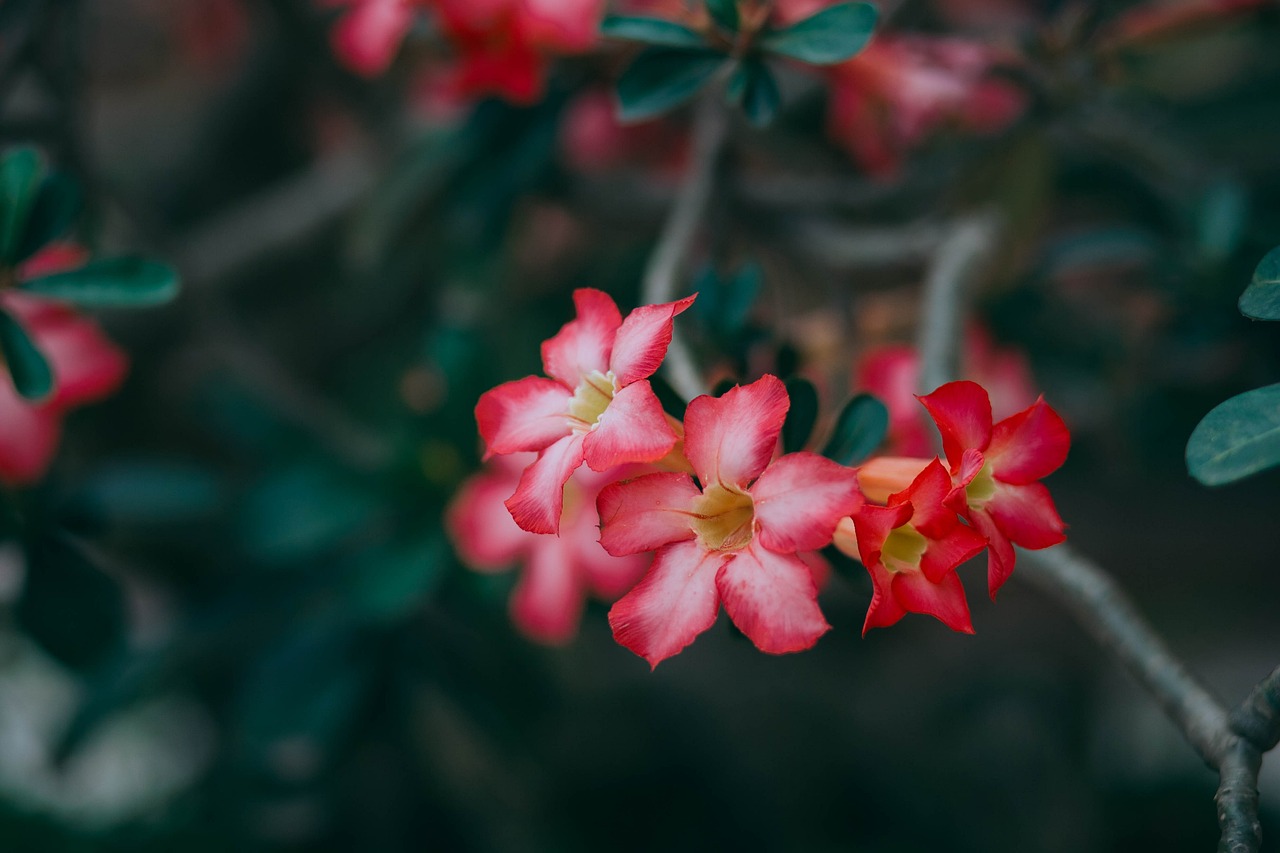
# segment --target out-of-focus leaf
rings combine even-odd
[[[659,47],[649,49],[639,54],[617,82],[617,93],[622,121],[632,122],[654,117],[681,105],[691,99],[720,69],[726,60],[725,55],[705,49]]]
[[[732,337],[745,327],[763,285],[763,272],[759,265],[749,261],[726,279],[721,279],[712,265],[706,266],[697,277],[695,288],[700,295],[694,305],[694,310],[706,327],[722,337]]]
[[[1280,463],[1280,384],[1247,392],[1227,400],[1210,411],[1193,431],[1186,448],[1186,461],[1189,473],[1205,485],[1214,486],[1232,483]]]
[[[16,389],[26,399],[36,401],[46,398],[54,391],[54,377],[48,361],[18,321],[6,312],[0,310],[0,348]]]
[[[887,433],[889,422],[888,410],[880,400],[869,394],[859,394],[850,400],[839,414],[831,436],[822,451],[823,455],[843,465],[853,465],[859,463],[879,447]]]
[[[878,15],[876,8],[869,3],[857,2],[840,4],[823,10],[784,29],[767,34],[761,41],[761,46],[767,51],[816,65],[834,64],[851,58],[865,47],[875,27]]]
[[[705,6],[713,21],[730,32],[737,32],[740,25],[739,15],[737,6],[738,0],[705,0]]]
[[[1100,268],[1132,267],[1148,264],[1157,258],[1161,249],[1157,236],[1143,229],[1115,227],[1093,229],[1064,236],[1054,241],[1046,248],[1042,264],[1043,273],[1051,277],[1085,274]]]
[[[351,602],[367,617],[376,621],[392,621],[403,617],[414,611],[441,579],[449,551],[445,538],[436,531],[418,540],[376,550],[362,558],[351,578]]]
[[[272,562],[285,562],[305,559],[325,553],[365,526],[377,511],[378,504],[371,495],[352,487],[320,468],[303,466],[267,478],[249,496],[241,515],[240,530],[245,547],[258,558]]]
[[[209,518],[220,510],[224,503],[225,493],[217,476],[206,468],[192,463],[151,459],[111,462],[86,476],[75,496],[75,502],[87,511],[112,523],[137,527],[194,522]]]
[[[22,290],[45,297],[88,307],[134,307],[161,304],[171,300],[178,294],[179,282],[177,272],[166,263],[138,257],[120,257],[93,261],[79,268],[26,280],[19,284]]]
[[[764,127],[771,123],[776,115],[781,102],[781,96],[775,79],[766,62],[757,57],[750,57],[740,63],[730,81],[726,94],[731,101],[740,105],[749,122],[756,127]]]
[[[0,262],[11,266],[17,259],[17,254],[31,209],[44,174],[44,164],[38,152],[31,147],[20,147],[10,150],[0,157]]]
[[[790,399],[790,406],[782,431],[782,438],[784,454],[802,450],[809,441],[818,416],[818,394],[812,383],[800,377],[794,377],[785,382]]]
[[[1197,242],[1200,255],[1210,262],[1218,263],[1229,257],[1239,245],[1244,234],[1249,212],[1249,199],[1243,187],[1234,181],[1220,181],[1211,186],[1198,205],[1197,216]]]
[[[50,242],[64,235],[73,223],[81,208],[82,196],[78,183],[68,176],[60,173],[52,173],[45,178],[39,189],[27,220],[23,235],[18,247],[15,260],[20,262],[29,258]]]
[[[1239,299],[1238,306],[1241,313],[1254,319],[1269,320],[1280,320],[1280,247],[1269,252],[1256,267],[1251,284],[1246,289]]]
[[[611,16],[604,19],[600,29],[602,35],[609,37],[671,47],[699,48],[705,46],[705,39],[698,33],[675,22],[659,18],[624,16]]]
[[[126,624],[126,607],[123,594],[117,584],[93,565],[77,546],[57,531],[34,533],[24,544],[27,564],[22,596],[17,606],[17,618],[22,629],[56,659],[77,670],[90,669],[122,649]]]

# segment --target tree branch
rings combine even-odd
[[[711,198],[718,164],[728,136],[728,115],[721,101],[717,86],[699,104],[695,121],[693,162],[690,172],[680,190],[644,273],[642,299],[645,304],[668,302],[677,297],[681,270],[687,261],[700,225],[706,214]],[[706,392],[703,380],[678,329],[673,335],[664,364],[667,379],[675,390],[687,400]]]
[[[1248,698],[1230,714],[1231,729],[1263,753],[1276,747],[1280,740],[1280,667],[1277,667],[1270,675],[1258,684]]]

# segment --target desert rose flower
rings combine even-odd
[[[595,501],[600,489],[617,478],[614,472],[602,474],[580,468],[565,486],[566,498],[560,537],[528,533],[517,526],[504,505],[531,453],[493,459],[487,469],[469,479],[460,489],[447,512],[447,528],[461,560],[475,571],[492,572],[520,567],[520,578],[510,598],[510,615],[517,628],[530,639],[547,644],[564,644],[576,635],[585,601],[589,597],[612,602],[634,585],[649,564],[644,555],[613,557],[600,546]]]
[[[579,289],[573,294],[578,316],[542,345],[543,366],[549,378],[531,376],[499,386],[483,394],[475,408],[479,430],[490,456],[533,450],[539,454],[535,462],[527,467],[507,505],[518,526],[533,533],[557,533],[562,509],[564,483],[583,462],[599,473],[623,464],[660,461],[679,441],[648,380],[662,362],[671,339],[673,319],[693,302],[693,297],[670,303],[638,307],[623,320],[613,298],[595,289]]]
[[[909,612],[932,615],[954,630],[973,634],[968,604],[955,568],[980,553],[988,545],[985,537],[959,521],[956,512],[943,504],[952,488],[950,475],[936,457],[914,480],[907,490],[890,496],[887,506],[865,505],[851,519],[842,522],[835,539],[837,546],[862,562],[871,576],[874,592],[862,633],[872,628],[891,626]]]
[[[683,473],[658,473],[606,487],[600,494],[601,543],[610,554],[622,555],[656,551],[655,561],[640,583],[609,611],[615,638],[654,666],[683,649],[714,622],[722,603],[735,625],[762,651],[778,654],[810,648],[829,627],[818,606],[813,575],[798,554],[827,546],[840,519],[851,514],[862,503],[854,471],[815,454],[800,452],[773,459],[790,402],[784,384],[770,374],[749,385],[735,387],[719,398],[701,396],[689,403],[685,418],[685,453],[698,479]]]
[[[1039,481],[1059,468],[1066,459],[1070,442],[1069,431],[1059,415],[1041,399],[1028,408],[994,424],[988,392],[972,381],[950,382],[920,399],[938,425],[954,485],[947,504],[966,518],[989,541],[988,584],[992,598],[1014,570],[1015,560],[1014,544],[1030,549],[1048,548],[1065,540],[1064,526],[1047,488]]]

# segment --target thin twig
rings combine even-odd
[[[975,274],[997,245],[999,219],[993,213],[982,213],[959,221],[938,247],[925,278],[923,304],[917,342],[921,365],[918,381],[918,393],[926,394],[957,376],[965,300]]]
[[[642,301],[648,304],[671,302],[679,292],[680,274],[688,258],[711,199],[718,164],[728,136],[728,114],[714,86],[698,107],[694,131],[694,155],[690,172],[680,190],[645,271],[643,282]],[[706,392],[705,385],[688,349],[678,331],[673,336],[664,364],[667,379],[675,390],[687,400]]]

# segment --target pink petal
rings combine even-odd
[[[1070,434],[1061,417],[1041,399],[1028,408],[994,425],[991,443],[985,454],[986,458],[992,465],[992,474],[1002,482],[1021,485],[1036,481],[1054,472],[1065,462],[1070,444]]]
[[[558,645],[568,642],[576,634],[584,603],[584,590],[563,541],[555,537],[539,537],[530,554],[510,601],[510,609],[513,621],[519,630],[531,639],[545,644]]]
[[[480,433],[489,454],[501,455],[523,451],[539,451],[566,436],[571,430],[566,416],[572,392],[553,380],[531,376],[523,379],[505,383],[484,393],[476,405],[475,414]]]
[[[542,344],[542,358],[546,374],[558,380],[571,389],[576,388],[583,377],[595,371],[604,373],[608,370],[615,337],[622,320],[616,304],[609,295],[599,290],[585,288],[574,291],[574,300],[578,317],[563,326],[559,333]]]
[[[963,452],[959,466],[953,472],[953,488],[944,500],[945,506],[962,515],[969,517],[968,495],[966,489],[981,470],[985,464],[985,458],[982,452],[976,449],[970,448]]]
[[[866,616],[862,633],[864,637],[871,628],[888,627],[898,622],[907,612],[896,598],[892,588],[893,575],[877,561],[864,564],[872,580],[873,594]]]
[[[900,573],[894,576],[892,584],[893,594],[907,611],[934,616],[955,631],[972,634],[974,630],[962,583],[954,573],[948,574],[937,583],[932,582],[922,574],[910,573]]]
[[[975,529],[988,540],[988,584],[990,597],[994,600],[998,591],[1011,575],[1015,567],[1016,557],[1013,545],[987,512],[975,509],[970,516]]]
[[[941,537],[957,524],[957,512],[945,506],[945,502],[953,487],[951,477],[940,461],[936,457],[913,481],[905,496],[915,509],[910,522],[920,533],[929,538]]]
[[[536,461],[524,471],[516,491],[505,503],[516,523],[523,529],[533,533],[558,533],[563,504],[565,483],[583,460],[582,437],[575,434],[563,438],[543,450]]]
[[[668,422],[664,411],[647,380],[640,380],[620,389],[600,416],[594,429],[587,433],[584,442],[585,458],[589,467],[596,471],[605,471],[622,464],[657,461],[671,451],[678,439]]]
[[[768,466],[751,488],[760,544],[773,551],[785,553],[820,549],[830,543],[836,526],[840,519],[854,513],[864,502],[858,486],[857,472],[814,453],[796,452],[782,457]]]
[[[953,573],[958,566],[974,557],[987,547],[987,539],[975,529],[955,521],[951,530],[946,533],[935,537],[931,536],[925,551],[921,558],[920,567],[926,578],[933,583],[939,583],[948,574]]]
[[[1047,548],[1065,541],[1065,525],[1058,513],[1048,489],[1042,483],[1032,483],[1025,485],[1012,485],[997,482],[995,495],[984,506],[1002,532],[1015,544],[1033,550]]]
[[[446,528],[462,562],[476,570],[491,571],[509,568],[535,540],[533,535],[519,528],[504,505],[518,478],[507,471],[488,471],[468,479],[455,495],[446,514]]]
[[[652,667],[679,652],[714,623],[720,603],[716,580],[718,571],[726,558],[725,552],[707,552],[695,542],[680,542],[665,546],[658,551],[652,566],[640,583],[611,608],[609,618],[617,642],[647,660]]]
[[[885,541],[892,530],[909,522],[914,509],[910,503],[901,503],[891,506],[866,505],[859,510],[854,517],[855,532],[860,560],[867,566],[880,563],[882,549]]]
[[[992,429],[991,405],[986,391],[979,384],[969,381],[959,381],[945,384],[930,394],[919,398],[935,421],[941,434],[945,453],[950,464],[954,467],[958,465],[964,450],[972,448],[985,451],[991,439]]]
[[[591,47],[597,39],[598,27],[605,5],[603,0],[523,0],[520,7],[519,29],[521,36],[533,44],[561,53],[581,52]]]
[[[766,375],[750,385],[735,387],[719,398],[704,396],[696,398],[689,404],[685,417],[685,453],[704,487],[716,483],[744,488],[765,469],[773,455],[789,406],[789,399],[783,383],[776,376]]]
[[[635,381],[649,377],[657,370],[665,356],[672,337],[674,317],[686,310],[696,298],[692,296],[675,302],[638,307],[626,317],[618,331],[611,356],[610,366],[620,386],[624,387]]]
[[[360,74],[369,77],[378,76],[389,67],[411,25],[413,12],[405,0],[362,0],[333,27],[331,38],[334,52],[345,65]]]
[[[832,574],[833,569],[829,561],[818,551],[806,551],[795,554],[808,567],[816,588],[820,591],[825,588]]]
[[[25,486],[39,481],[47,471],[56,454],[61,434],[62,416],[57,408],[49,404],[34,406],[22,399],[13,386],[6,372],[0,378],[0,482],[10,486]]]
[[[763,653],[778,654],[801,651],[812,647],[821,635],[830,629],[816,601],[817,589],[809,567],[795,555],[776,553],[758,545],[752,545],[742,550],[720,568],[716,583],[726,611],[734,623]]]
[[[610,554],[621,555],[653,550],[674,542],[693,539],[695,534],[691,526],[691,505],[701,493],[689,476],[683,473],[655,473],[631,481],[606,486],[600,493],[597,504],[601,526],[600,543]]]

